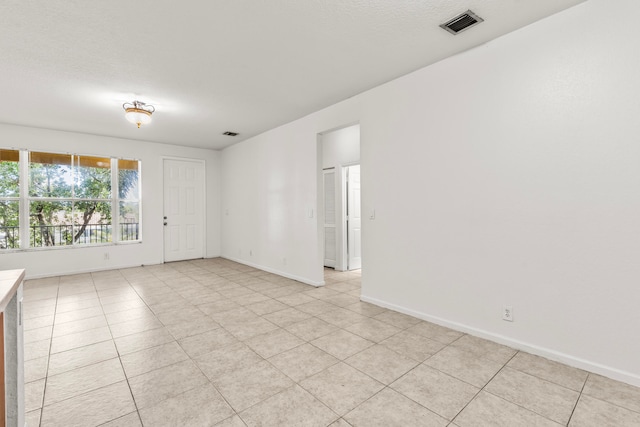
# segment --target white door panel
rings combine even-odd
[[[165,159],[164,164],[164,254],[165,262],[202,258],[204,254],[204,242],[203,238],[204,226],[204,165],[200,162],[196,162]]]
[[[360,165],[357,165],[348,167],[347,176],[347,234],[348,270],[360,269],[362,261],[361,227],[361,223],[360,170]]]

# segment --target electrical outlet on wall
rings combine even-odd
[[[502,319],[506,321],[513,322],[513,310],[512,306],[504,306],[503,308],[503,312]]]

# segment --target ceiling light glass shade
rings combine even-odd
[[[126,109],[125,118],[130,122],[138,125],[138,129],[143,124],[147,124],[151,122],[151,113],[144,110],[134,108]]]
[[[141,125],[150,123],[152,119],[151,116],[156,109],[151,105],[146,105],[145,103],[138,101],[133,101],[133,103],[126,103],[122,105],[125,110],[125,118],[130,122],[136,124],[139,129]]]

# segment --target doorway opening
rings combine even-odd
[[[336,272],[357,271],[358,276],[362,263],[362,243],[360,195],[360,125],[354,125],[319,134],[319,163],[321,175],[319,193],[320,210],[322,219],[319,223],[319,237],[322,243],[322,266],[326,274],[331,269]]]

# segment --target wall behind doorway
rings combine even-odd
[[[345,165],[355,164],[360,162],[360,125],[356,124],[348,127],[320,134],[322,138],[323,169]]]

